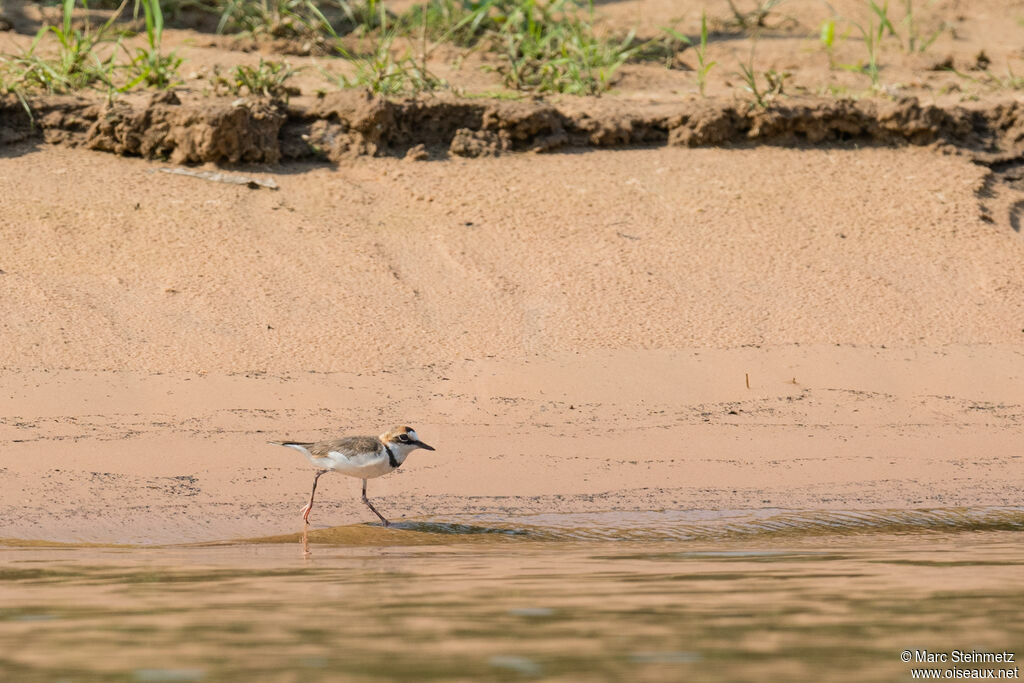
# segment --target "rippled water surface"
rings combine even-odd
[[[395,530],[366,525],[312,531],[305,550],[299,536],[186,547],[49,547],[13,542],[0,547],[0,680],[131,680],[144,681],[432,679],[704,680],[910,680],[910,667],[899,659],[902,650],[1024,652],[1024,508],[967,509],[813,513],[780,511],[617,513],[516,518],[477,516],[404,522]]]

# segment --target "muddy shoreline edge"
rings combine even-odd
[[[208,98],[174,91],[108,102],[103,97],[57,96],[21,101],[11,94],[0,99],[0,145],[33,140],[110,152],[121,155],[165,159],[177,164],[251,164],[306,160],[334,162],[360,156],[402,156],[414,159],[493,156],[508,152],[544,152],[562,149],[613,148],[639,145],[716,146],[750,143],[801,145],[856,143],[891,145],[935,145],[946,152],[967,152],[973,160],[991,166],[1014,162],[1024,151],[1024,104],[1004,102],[970,108],[929,105],[910,97],[899,101],[870,100],[801,99],[754,110],[739,102],[695,101],[667,104],[628,103],[614,100],[548,102],[541,99],[513,101],[430,96],[392,100],[357,91],[337,92],[309,102],[285,104],[263,99]]]

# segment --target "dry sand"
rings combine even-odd
[[[0,160],[0,406],[0,538],[175,543],[297,531],[313,470],[299,455],[264,441],[381,431],[394,423],[412,423],[438,452],[416,452],[399,474],[369,482],[370,497],[392,518],[472,512],[757,508],[832,509],[1020,504],[1024,457],[1024,241],[1007,220],[983,221],[978,195],[987,171],[962,158],[920,149],[643,149],[411,163],[365,158],[335,167],[290,165],[244,172],[277,180],[280,190],[256,190],[156,172],[162,164],[92,152],[22,145],[4,148]],[[315,527],[370,521],[353,478],[322,479]]]

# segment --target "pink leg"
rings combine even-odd
[[[315,476],[310,499],[306,506],[301,510],[305,524],[309,525],[308,518],[313,506],[314,498],[317,484],[319,477],[328,472],[329,470],[319,470]]]
[[[362,500],[368,507],[381,521],[385,527],[390,526],[390,522],[381,515],[374,507],[368,499],[366,495],[366,488],[367,480],[363,478],[362,495]]]

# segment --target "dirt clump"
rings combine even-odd
[[[170,97],[157,95],[142,109],[116,104],[101,111],[85,135],[84,145],[89,148],[125,155],[168,158],[174,163],[226,162],[231,163],[277,163],[280,159],[278,135],[285,118],[273,104],[259,100],[214,101],[205,106],[184,106],[171,92]]]
[[[277,163],[281,158],[278,140],[285,117],[275,103],[257,99],[206,98],[199,102],[182,103],[173,92],[156,94],[141,103],[127,99],[110,103],[71,96],[51,97],[29,103],[32,119],[17,98],[10,96],[0,101],[0,142],[16,142],[40,135],[48,143],[106,151],[121,155],[168,159],[177,164],[206,163]]]
[[[511,149],[511,141],[507,131],[480,130],[476,131],[466,128],[462,128],[457,131],[449,147],[449,152],[455,156],[470,157],[496,156],[501,152]]]

